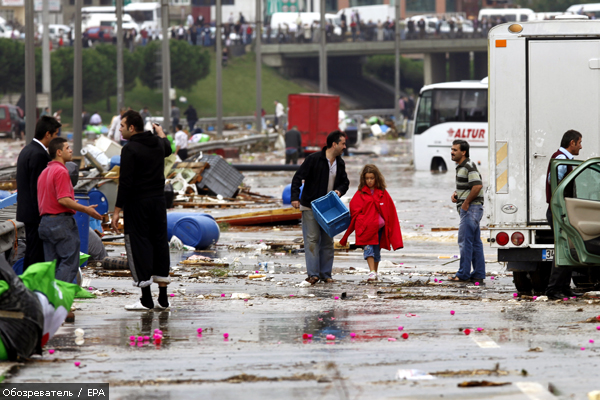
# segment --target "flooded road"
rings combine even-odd
[[[408,156],[390,141],[386,155],[345,157],[351,188],[344,199],[347,203],[355,192],[360,169],[368,162],[378,165],[386,177],[389,192],[396,203],[405,241],[404,249],[394,252],[382,251],[381,281],[366,283],[367,266],[360,250],[336,250],[334,266],[334,283],[299,287],[305,276],[304,256],[300,246],[268,250],[265,241],[292,241],[303,236],[299,225],[224,229],[216,247],[201,254],[224,260],[232,265],[220,275],[209,267],[171,266],[177,275],[169,287],[171,310],[167,312],[126,312],[122,307],[135,301],[140,292],[131,286],[131,279],[99,277],[91,271],[85,271],[85,284],[98,298],[76,301],[76,323],[64,325],[46,347],[44,354],[14,368],[4,377],[10,382],[109,382],[111,399],[485,399],[586,399],[588,391],[600,390],[597,369],[600,359],[600,322],[584,322],[600,314],[600,300],[583,299],[554,302],[514,298],[512,279],[488,244],[484,242],[488,277],[486,286],[445,283],[445,279],[458,269],[456,231],[431,231],[435,228],[458,227],[458,216],[449,198],[454,189],[454,173],[438,174],[411,171]],[[261,194],[278,196],[294,174],[290,172],[262,173],[245,173],[245,184]],[[244,277],[266,262],[274,267],[263,282]],[[230,215],[253,210],[227,208],[202,210],[215,216]],[[459,387],[460,383],[475,381],[506,383],[502,386]],[[119,255],[124,248],[108,245],[109,255]],[[160,344],[151,339],[157,328],[164,337]],[[279,162],[280,156],[265,155],[264,163]],[[77,328],[85,330],[83,341],[74,335]],[[399,375],[422,379],[397,379]]]

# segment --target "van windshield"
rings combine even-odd
[[[415,134],[420,134],[424,132],[435,125],[447,122],[487,122],[488,118],[487,97],[488,96],[487,89],[434,89],[422,93],[420,97],[415,124]]]

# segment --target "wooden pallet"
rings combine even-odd
[[[255,225],[269,223],[287,222],[291,221],[300,220],[302,217],[302,213],[300,210],[293,208],[281,208],[283,209],[278,209],[254,212],[216,218],[217,223],[227,223],[233,226],[242,226]]]

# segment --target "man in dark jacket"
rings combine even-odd
[[[334,131],[327,136],[327,145],[321,151],[308,156],[293,177],[291,188],[292,207],[302,209],[302,223],[307,271],[308,276],[306,281],[313,285],[320,280],[330,284],[334,281],[331,276],[334,256],[333,239],[320,226],[314,217],[311,207],[311,202],[334,190],[339,197],[345,194],[349,186],[349,181],[345,169],[345,164],[341,156],[346,146],[346,135],[339,131]],[[300,200],[300,187],[304,179],[304,189]]]
[[[293,126],[291,130],[287,131],[285,134],[285,147],[286,145],[285,154],[285,164],[297,164],[298,160],[301,150],[301,142],[302,144],[301,134],[298,130],[297,126]]]
[[[198,118],[196,109],[190,104],[186,110],[184,112],[184,116],[185,114],[188,123],[189,131],[190,133],[194,128],[194,126]]]
[[[170,258],[167,231],[166,203],[164,193],[165,178],[164,173],[164,158],[172,154],[171,145],[159,124],[152,124],[157,134],[144,130],[144,124],[139,112],[129,110],[123,114],[120,128],[122,137],[130,141],[123,148],[121,154],[121,164],[118,193],[112,221],[112,228],[117,232],[121,209],[124,211],[125,244],[128,257],[128,262],[134,282],[134,286],[141,287],[142,296],[137,303],[126,306],[125,310],[136,311],[147,311],[153,309],[165,310],[170,306],[167,297],[167,287],[169,281]],[[154,305],[150,287],[153,281],[159,285],[158,306]]]
[[[34,139],[20,152],[17,163],[17,212],[16,219],[25,224],[26,236],[26,249],[24,259],[24,269],[33,264],[45,261],[42,241],[39,237],[38,230],[41,219],[39,212],[37,193],[37,184],[39,176],[49,163],[48,146],[51,140],[58,135],[61,124],[54,118],[50,116],[43,116],[37,121]]]

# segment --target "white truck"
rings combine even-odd
[[[487,190],[487,207],[491,246],[498,249],[498,261],[507,263],[508,270],[513,271],[515,284],[520,294],[545,292],[557,244],[556,264],[561,267],[574,268],[573,279],[576,285],[591,287],[600,283],[600,258],[594,245],[600,235],[600,158],[581,162],[600,155],[600,21],[578,16],[547,21],[517,22],[497,26],[489,32],[489,152],[490,180]],[[546,184],[548,165],[552,155],[559,147],[562,136],[570,128],[582,133],[583,148],[576,160],[569,163],[576,168],[567,175],[553,192],[552,203],[555,233],[554,238],[547,222]],[[553,190],[557,185],[555,164],[552,168]]]

